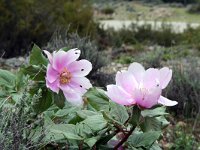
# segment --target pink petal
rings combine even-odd
[[[80,57],[81,51],[79,49],[75,48],[73,49],[71,49],[66,52],[67,54],[67,64],[69,64],[75,61]]]
[[[68,91],[69,92],[64,91],[63,93],[67,101],[71,103],[72,105],[79,106],[83,105],[83,102],[82,95],[81,95],[78,93],[72,90]]]
[[[148,89],[150,88],[154,88],[155,87],[160,86],[159,79],[159,71],[158,69],[150,68],[146,70],[144,75],[143,82],[144,87]]]
[[[131,95],[129,94],[124,90],[120,87],[116,85],[108,85],[107,88],[107,94],[110,99],[115,102],[122,105],[130,105],[135,104],[135,102]]]
[[[116,75],[116,85],[121,86],[125,91],[129,93],[133,93],[134,89],[138,86],[138,84],[134,77],[130,72],[126,71],[120,72],[118,71]]]
[[[158,99],[158,103],[163,105],[166,106],[173,106],[178,104],[178,102],[174,101],[172,101],[166,98],[167,97],[160,96],[159,101]]]
[[[92,64],[88,61],[83,59],[81,60],[72,62],[68,67],[68,70],[71,72],[72,76],[77,77],[82,77],[87,75],[92,69]]]
[[[46,85],[48,89],[49,87],[52,91],[57,93],[58,95],[59,89],[59,80],[57,80],[52,83],[50,83],[46,78]]]
[[[88,89],[92,87],[92,85],[89,80],[85,77],[75,77],[77,78],[72,78],[70,83],[69,84],[70,87],[76,91],[81,93],[82,95],[85,94]]]
[[[48,50],[43,50],[43,52],[47,55],[47,59],[48,58],[50,63],[52,64],[53,58],[52,59],[52,54],[47,51]]]
[[[172,77],[172,70],[166,67],[164,67],[158,71],[160,71],[160,80],[159,78],[162,89],[166,88],[166,87],[170,81]]]
[[[76,49],[72,49],[67,52],[60,50],[53,55],[53,68],[58,71],[61,72],[64,68],[65,67],[67,68],[68,65],[79,58],[80,54],[80,50]]]
[[[128,71],[132,73],[133,74],[135,78],[138,83],[142,81],[143,76],[145,72],[145,71],[144,67],[140,64],[136,62],[133,63],[128,67]]]
[[[47,77],[46,80],[47,78],[48,82],[52,83],[56,80],[58,79],[59,75],[59,73],[55,70],[54,70],[50,64],[48,64],[47,69],[47,75],[46,73]]]
[[[140,106],[144,107],[145,108],[150,108],[158,103],[158,100],[161,94],[161,88],[159,87],[155,87],[157,88],[147,89],[139,89],[135,91],[134,97],[136,101],[136,103]]]

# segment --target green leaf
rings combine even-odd
[[[157,118],[153,117],[146,117],[144,120],[143,124],[142,122],[140,126],[141,128],[144,132],[149,131],[160,131],[161,129],[162,124],[161,123]]]
[[[48,109],[52,104],[52,98],[51,91],[50,93],[47,89],[43,89],[42,91],[40,90],[37,95],[34,95],[37,97],[38,94],[42,95],[41,96],[37,98],[35,98],[35,102],[34,100],[33,104],[34,102],[33,107],[35,111],[35,112],[40,113]]]
[[[86,139],[89,138],[94,135],[94,134],[91,128],[87,125],[82,122],[78,122],[80,123],[76,123],[76,131],[78,134],[79,135],[84,138]]]
[[[3,86],[10,88],[14,87],[15,83],[16,77],[14,74],[9,71],[0,69],[0,85]]]
[[[33,65],[45,65],[46,66],[48,62],[46,58],[42,55],[42,51],[35,43],[34,45],[31,52],[30,57],[30,64]]]
[[[93,111],[87,110],[79,110],[78,112],[77,110],[77,115],[82,118],[85,119],[90,116],[97,115],[99,115],[99,113]],[[100,114],[101,114],[101,113],[100,112]]]
[[[123,124],[128,120],[129,116],[125,107],[121,105],[111,102],[110,104],[111,110],[110,109],[110,114],[113,118],[115,120],[121,123],[122,124]]]
[[[20,71],[16,74],[16,90],[19,91],[25,87],[26,85],[27,87],[27,83],[28,79],[24,74],[22,69],[20,67]]]
[[[107,123],[105,119],[104,120],[103,115],[92,115],[94,116],[89,116],[83,121],[81,122],[89,126],[93,131],[97,131],[101,130],[106,127]]]
[[[95,136],[97,137],[92,137],[85,140],[85,142],[91,149],[97,141],[100,137],[101,136]]]
[[[50,128],[50,132],[54,134],[53,135],[56,141],[57,140],[65,139],[72,140],[83,140],[83,138],[79,136],[76,132],[75,125],[69,124],[56,124],[50,127],[48,128]]]
[[[65,99],[64,95],[62,91],[59,91],[58,95],[57,93],[53,93],[53,98],[55,105],[62,109],[65,105]]]
[[[135,126],[139,124],[140,114],[141,116],[141,110],[137,107],[139,106],[134,106],[132,109],[132,115],[130,121],[131,124]]]
[[[30,65],[30,66],[23,68],[22,71],[25,75],[29,75],[32,80],[39,81],[45,81],[46,71],[44,68],[44,67],[34,65]]]
[[[154,109],[148,109],[141,111],[141,115],[144,117],[152,117],[164,115],[169,114],[165,112],[166,108],[164,107],[158,107]]]
[[[153,143],[160,137],[161,133],[161,131],[148,131],[150,132],[140,133],[134,133],[129,137],[128,142],[130,145],[136,148],[142,147],[149,148],[150,148]]]
[[[162,128],[167,127],[165,126],[169,125],[169,123],[164,116],[160,116],[155,118],[157,119],[157,120],[161,122],[162,126]]]
[[[101,90],[103,89],[95,88],[91,88],[85,95],[87,98],[88,104],[93,108],[98,111],[102,110],[109,111],[109,98],[106,96],[105,91]]]
[[[78,111],[80,109],[77,107],[66,107],[68,108],[63,108],[58,110],[55,114],[56,117],[62,117],[70,115],[72,113],[74,113]]]

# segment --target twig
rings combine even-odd
[[[114,150],[117,150],[122,144],[123,146],[124,141],[125,143],[129,137],[132,133],[136,127],[137,126],[133,126],[131,129],[125,136],[114,148]]]

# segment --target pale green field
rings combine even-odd
[[[157,5],[153,6],[146,5],[142,3],[138,2],[126,2],[122,3],[122,2],[119,4],[115,4],[116,6],[114,7],[115,11],[115,13],[111,16],[101,15],[103,16],[96,16],[97,18],[104,19],[126,20],[146,20],[167,21],[184,22],[193,23],[200,23],[200,14],[192,14],[188,13],[186,8],[185,7],[179,8],[176,7],[162,6]],[[127,11],[127,7],[128,9],[132,9],[132,11]]]

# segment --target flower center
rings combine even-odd
[[[69,83],[72,76],[70,72],[65,68],[64,68],[60,75],[60,82],[61,84],[65,84]]]

